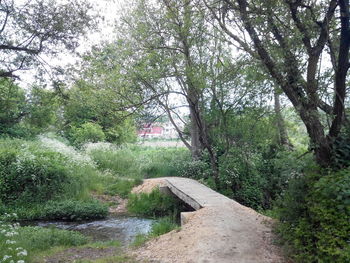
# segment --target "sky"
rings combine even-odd
[[[80,44],[76,51],[81,54],[90,50],[95,45],[97,45],[103,42],[110,42],[114,40],[116,35],[114,31],[115,27],[115,22],[119,19],[122,12],[123,7],[127,4],[128,0],[86,0],[93,6],[93,10],[100,13],[104,19],[99,22],[97,30],[89,32],[86,37],[80,37]],[[49,65],[54,67],[58,66],[65,67],[71,64],[75,64],[79,60],[78,56],[67,52],[63,52],[58,54],[56,58],[51,58],[43,56],[42,57]],[[21,86],[28,89],[36,82],[35,77],[37,73],[35,69],[31,69],[33,70],[28,70],[19,72],[20,80],[18,81]],[[68,1],[67,0],[56,0],[63,3]],[[15,0],[18,1],[25,1],[23,0]]]

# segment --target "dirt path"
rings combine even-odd
[[[207,206],[196,211],[191,214],[186,223],[182,226],[180,231],[173,231],[147,243],[141,248],[133,252],[136,257],[141,260],[145,259],[154,262],[168,263],[172,262],[181,263],[189,262],[196,263],[202,262],[229,263],[268,263],[287,262],[282,256],[280,249],[273,244],[273,235],[271,231],[272,220],[232,200],[225,197],[223,202],[219,202],[216,198],[216,204]],[[166,178],[154,180],[145,180],[144,184],[135,189],[134,192],[138,192],[155,187],[158,183],[167,185]],[[189,189],[194,187],[188,186]]]

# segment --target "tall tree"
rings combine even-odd
[[[226,0],[216,1],[202,0],[210,10],[217,24],[235,45],[260,61],[275,82],[283,91],[289,99],[305,124],[317,162],[322,166],[328,166],[332,163],[334,147],[334,143],[339,136],[344,123],[345,115],[344,102],[346,98],[346,78],[349,66],[350,31],[349,22],[349,0],[306,1],[296,0],[272,0],[262,1],[240,0]],[[321,78],[324,68],[332,72],[331,76],[333,87],[326,87],[322,86]],[[319,110],[325,111],[331,121],[329,128],[324,124]],[[332,91],[331,105],[327,104],[322,94]],[[321,64],[327,55],[332,64],[327,68],[326,63]],[[339,15],[339,20],[336,16],[337,11]]]
[[[123,36],[127,36],[132,45],[134,52],[138,57],[134,57],[136,66],[132,67],[130,72],[134,72],[135,79],[139,81],[140,85],[151,92],[168,115],[176,128],[176,124],[173,120],[174,107],[171,101],[171,93],[184,98],[190,114],[190,131],[191,143],[184,142],[191,151],[194,159],[200,159],[203,151],[207,151],[213,172],[214,177],[217,178],[218,172],[217,154],[209,131],[210,127],[205,117],[206,113],[206,108],[210,107],[211,96],[215,89],[218,77],[223,71],[228,50],[225,43],[220,40],[221,34],[206,22],[207,11],[199,1],[191,0],[173,1],[161,0],[154,4],[150,1],[137,1],[132,13],[128,14],[124,19],[126,27]],[[178,129],[180,137],[182,137],[182,131]],[[129,58],[129,62],[134,60]]]
[[[34,64],[42,63],[42,55],[52,55],[64,49],[72,50],[78,46],[78,37],[86,32],[87,29],[93,26],[93,17],[88,13],[90,7],[86,0],[73,1],[62,4],[55,0],[34,0],[24,1],[0,0],[0,59],[1,63],[0,70],[0,77],[15,77],[15,71],[28,69]]]

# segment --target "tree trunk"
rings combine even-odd
[[[283,116],[282,116],[280,100],[280,95],[275,89],[274,92],[274,107],[276,122],[277,130],[278,144],[287,148],[293,148],[293,145],[290,143],[287,132]]]
[[[200,139],[200,128],[198,124],[198,116],[197,118],[198,110],[198,103],[195,98],[192,98],[188,97],[189,106],[190,112],[190,125],[191,145],[191,150],[192,158],[195,160],[199,160],[201,156],[202,150]]]
[[[310,108],[306,107],[302,107],[299,112],[301,118],[306,126],[308,134],[310,138],[311,145],[311,149],[314,151],[316,160],[319,165],[323,167],[329,167],[331,163],[332,149],[331,143],[327,137],[324,132],[324,128],[320,121],[319,114],[316,107]]]

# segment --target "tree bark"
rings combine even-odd
[[[292,146],[289,140],[285,124],[284,119],[282,115],[280,101],[280,96],[276,90],[274,90],[274,108],[276,120],[277,129],[278,133],[278,141],[279,145],[284,146],[287,148],[292,148]]]

